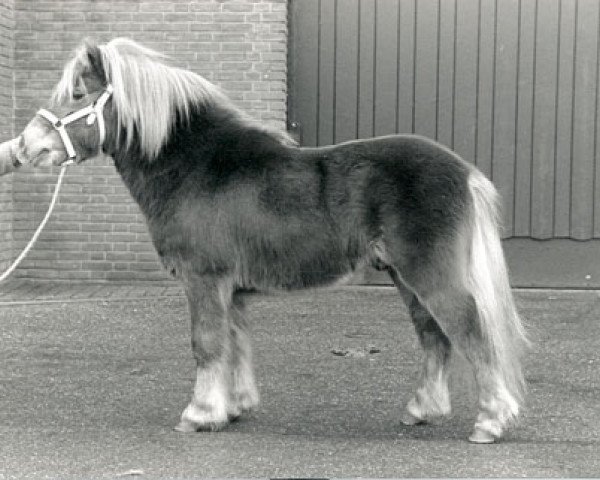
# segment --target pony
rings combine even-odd
[[[465,356],[474,368],[479,408],[469,441],[488,444],[500,438],[516,418],[526,389],[520,361],[528,341],[512,296],[499,233],[498,195],[491,182],[473,166],[436,141],[410,134],[393,135],[314,148],[299,147],[286,132],[257,122],[234,105],[219,88],[199,75],[171,65],[167,57],[126,38],[116,38],[102,45],[85,39],[68,62],[50,100],[50,110],[41,109],[22,132],[17,157],[23,163],[57,166],[67,161],[78,163],[101,154],[111,155],[115,167],[144,216],[154,246],[167,273],[182,282],[189,305],[192,350],[196,363],[196,380],[191,399],[175,429],[184,432],[220,429],[257,405],[259,400],[252,364],[251,342],[245,316],[245,292],[277,288],[288,290],[329,285],[367,263],[389,273],[408,309],[425,355],[420,380],[400,419],[409,426],[449,414],[451,407],[448,386],[449,361],[454,351]]]

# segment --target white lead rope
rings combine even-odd
[[[49,219],[55,206],[63,179],[67,168],[72,162],[64,162],[62,165],[52,198],[46,214],[29,242],[25,248],[12,264],[0,277],[0,282],[4,281],[18,266],[28,253],[35,243]]]

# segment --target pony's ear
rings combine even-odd
[[[106,83],[106,76],[103,65],[102,58],[102,54],[101,50],[96,42],[90,39],[85,39],[84,44],[86,51],[88,60],[90,67],[90,74],[98,78],[102,83]]]

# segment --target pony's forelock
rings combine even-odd
[[[87,69],[91,69],[88,55],[89,43],[85,42],[77,48],[71,60],[66,65],[63,71],[61,78],[53,90],[50,101],[54,105],[59,105],[73,99],[75,89],[85,89],[85,85],[81,77],[82,73]]]
[[[157,156],[168,139],[178,119],[187,120],[192,109],[199,105],[218,105],[227,109],[243,124],[267,131],[280,141],[289,144],[294,142],[285,132],[263,126],[234,106],[218,87],[193,72],[168,65],[166,56],[126,38],[117,38],[105,44],[91,47],[90,43],[86,42],[78,48],[73,58],[66,66],[62,77],[54,91],[52,99],[56,104],[72,98],[74,90],[82,88],[81,74],[92,69],[89,58],[90,48],[97,48],[101,56],[100,60],[106,81],[113,85],[113,102],[117,115],[117,141],[121,140],[119,136],[120,132],[125,131],[124,145],[126,149],[132,145],[135,134],[139,143],[140,153],[151,160]]]

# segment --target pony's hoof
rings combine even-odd
[[[470,436],[468,440],[472,443],[483,444],[489,444],[493,443],[497,440],[490,432],[476,428]]]
[[[427,422],[425,420],[415,416],[408,411],[406,411],[402,414],[401,419],[401,421],[404,425],[408,426],[412,426],[422,424]]]
[[[231,397],[228,407],[227,417],[230,422],[238,421],[240,417],[253,411],[259,402],[258,397],[258,393],[254,391],[254,394],[249,394],[245,393],[236,395]]]
[[[229,423],[234,423],[239,421],[242,415],[240,414],[242,413],[233,414],[229,413],[231,414],[228,414],[228,419]]]
[[[178,425],[174,427],[174,430],[181,433],[209,432],[214,432],[222,430],[229,422],[211,422],[204,424],[197,424],[189,421],[181,420]]]
[[[192,402],[186,408],[181,415],[179,424],[175,428],[175,430],[184,433],[200,431],[216,431],[220,430],[228,424],[226,409],[221,405],[216,406]]]
[[[237,408],[231,408],[227,413],[227,418],[230,423],[236,422],[241,418],[242,414],[243,413],[241,409]]]
[[[231,423],[239,421],[243,416],[251,413],[254,409],[249,407],[250,408],[246,408],[236,409],[227,413],[227,417],[229,422]]]
[[[179,424],[174,427],[174,430],[181,433],[193,433],[197,431],[197,429],[195,425],[190,422],[185,421],[181,420]]]

